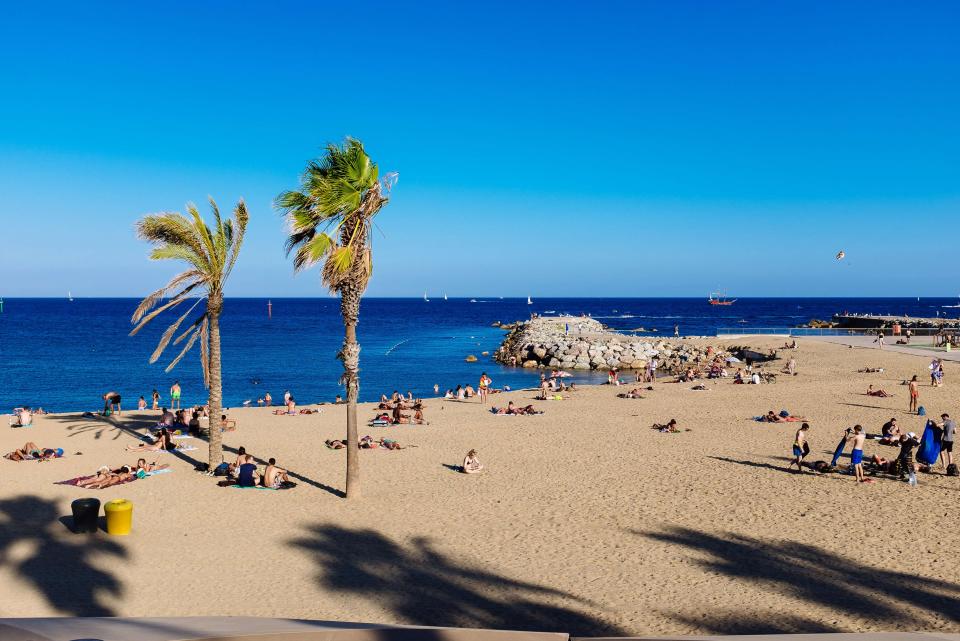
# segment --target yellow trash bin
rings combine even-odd
[[[117,499],[106,502],[103,506],[106,518],[106,525],[107,533],[113,535],[126,535],[130,534],[132,526],[132,514],[133,506],[132,502],[126,499]]]

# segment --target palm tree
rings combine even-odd
[[[129,335],[134,335],[160,314],[195,297],[195,303],[166,329],[150,359],[151,364],[156,362],[171,341],[176,345],[186,341],[184,347],[164,371],[170,372],[198,340],[205,384],[209,390],[210,423],[208,465],[211,470],[222,462],[222,436],[218,421],[222,411],[222,379],[219,319],[222,311],[224,286],[238,258],[249,217],[244,201],[239,201],[234,210],[232,219],[223,220],[215,201],[209,199],[215,222],[213,230],[206,224],[194,204],[187,204],[188,215],[167,212],[145,216],[135,224],[138,237],[154,245],[150,260],[179,260],[188,264],[188,269],[179,274],[164,286],[143,299],[130,321],[136,325]],[[187,318],[205,299],[205,306],[199,316],[174,339],[175,334]],[[205,298],[197,295],[205,292]]]
[[[397,175],[393,173],[379,178],[378,167],[369,157],[360,141],[348,137],[342,145],[328,144],[322,158],[309,162],[302,176],[299,190],[282,192],[275,200],[275,207],[284,214],[289,227],[289,235],[285,245],[288,256],[293,252],[293,265],[296,272],[322,262],[321,281],[331,292],[340,294],[340,307],[345,330],[344,342],[337,356],[343,363],[344,373],[340,382],[346,386],[347,406],[347,455],[346,494],[349,499],[360,495],[357,422],[357,403],[359,391],[359,345],[356,332],[360,309],[360,301],[372,274],[372,220],[388,201],[387,195]]]

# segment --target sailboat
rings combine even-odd
[[[444,301],[447,301],[448,299],[446,294],[444,294]]]
[[[710,294],[708,301],[710,305],[729,306],[736,302],[736,299],[730,300],[727,299],[723,293],[715,292]]]
[[[940,307],[945,308],[960,308],[960,304],[957,304],[953,305],[943,305]]]
[[[426,291],[425,291],[423,296],[424,302],[430,302],[428,297]]]
[[[527,299],[527,303],[528,305],[532,305],[532,301],[530,296],[528,296]]]
[[[69,302],[73,302],[72,292],[68,291],[68,300]]]

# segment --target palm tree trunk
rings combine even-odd
[[[356,324],[359,311],[359,292],[353,288],[348,287],[341,290],[341,307],[345,328],[345,340],[339,356],[343,363],[344,369],[343,381],[346,387],[347,413],[347,451],[346,494],[347,498],[358,498],[360,494],[360,477],[357,414],[357,407],[359,391],[359,357],[360,347],[357,341]]]
[[[222,410],[222,376],[220,334],[219,325],[220,305],[216,304],[208,309],[210,329],[209,344],[209,405],[210,409],[209,426],[209,443],[208,464],[210,472],[214,469],[223,461],[222,444],[222,431],[220,421]]]

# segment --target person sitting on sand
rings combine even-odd
[[[754,371],[751,376],[750,379],[750,384],[758,385],[761,384],[761,378],[758,371]]]
[[[257,467],[251,455],[244,455],[242,460],[237,469],[236,480],[238,485],[242,487],[255,487],[260,484],[260,479],[257,473]]]
[[[410,421],[410,415],[400,413],[403,406],[401,401],[397,400],[392,410],[391,421],[394,424],[408,424]]]
[[[295,399],[291,395],[286,402],[285,409],[278,409],[273,412],[276,415],[297,415]]]
[[[128,445],[126,451],[158,451],[165,450],[169,451],[175,449],[170,433],[166,427],[162,427],[154,443],[142,443],[135,445]]]
[[[3,456],[9,460],[18,461],[32,460],[45,461],[62,457],[64,451],[60,448],[41,448],[33,442],[27,442],[24,446],[9,453]]]
[[[474,397],[476,393],[473,387],[469,385],[467,385],[464,389],[464,397],[467,399]]]
[[[678,433],[681,431],[678,427],[677,419],[672,419],[666,424],[661,424],[657,423],[653,424],[651,428],[663,433]]]
[[[241,464],[246,460],[247,454],[246,450],[244,446],[240,446],[237,451],[237,456],[234,463],[228,465],[228,476],[235,477]]]
[[[30,408],[24,408],[17,408],[14,412],[14,416],[11,418],[9,423],[11,427],[26,427],[31,426],[33,417]]]
[[[881,389],[874,390],[872,383],[868,388],[866,395],[876,397],[880,397],[885,398],[894,396],[891,394],[886,392],[885,390]]]
[[[738,369],[734,376],[733,383],[736,384],[744,384],[743,374],[741,369]]]
[[[881,436],[880,443],[886,445],[898,445],[901,434],[900,428],[895,417],[892,417],[888,422],[884,423],[881,429]]]
[[[147,408],[147,402],[144,396],[140,396],[138,400],[138,411],[145,411]]]
[[[471,449],[465,456],[461,467],[461,471],[466,474],[474,474],[482,472],[485,468],[478,458],[478,453],[475,449]]]
[[[275,458],[271,457],[268,461],[268,465],[265,467],[263,477],[263,486],[268,488],[279,489],[283,483],[290,483],[287,471],[277,466]]]
[[[410,422],[413,424],[422,425],[428,425],[429,423],[425,420],[423,412],[423,406],[422,401],[418,399],[413,406],[414,414]]]

